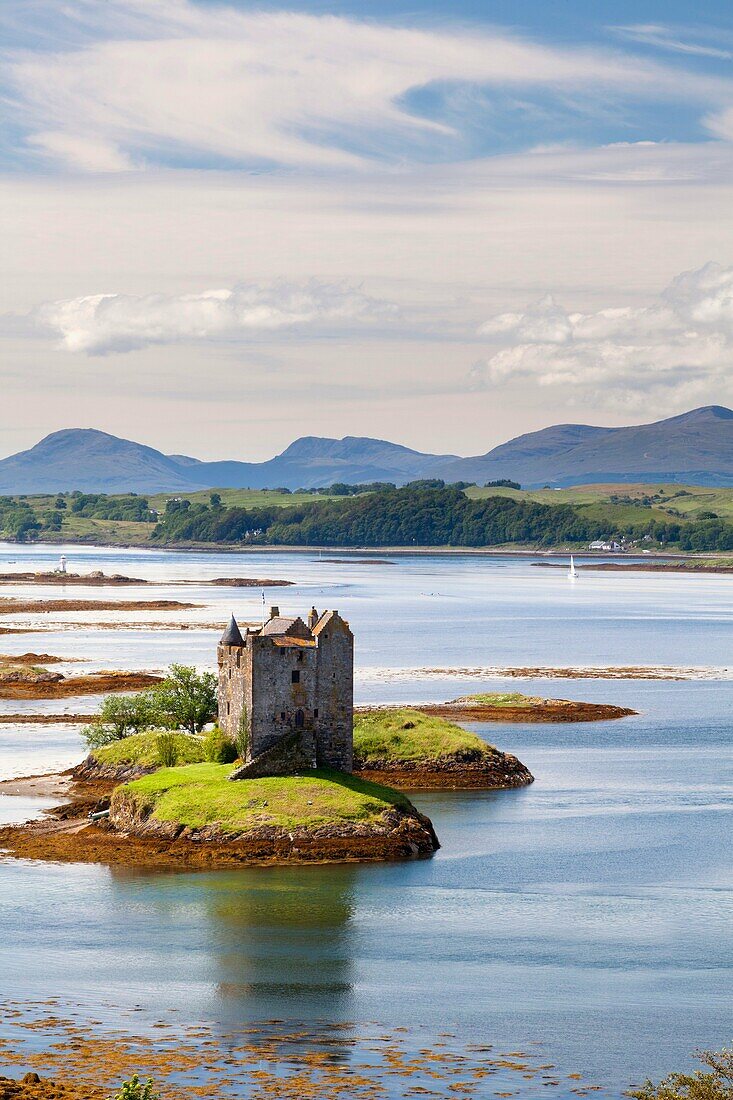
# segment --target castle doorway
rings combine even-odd
[[[295,724],[296,728],[303,728],[305,720],[304,713],[302,709],[297,709],[295,716]]]

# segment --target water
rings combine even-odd
[[[597,725],[473,725],[475,731],[522,758],[538,779],[522,791],[422,793],[413,800],[432,818],[443,846],[432,860],[418,863],[177,874],[11,862],[0,863],[0,987],[8,1000],[59,998],[96,1016],[144,1007],[137,1020],[181,1018],[225,1029],[262,1020],[408,1027],[420,1040],[448,1029],[466,1041],[526,1050],[533,1043],[566,1074],[578,1070],[616,1096],[633,1080],[687,1066],[692,1049],[730,1042],[733,755],[730,733],[733,681],[725,678],[732,652],[731,578],[583,573],[578,583],[524,561],[463,556],[394,557],[391,565],[332,564],[312,554],[207,555],[67,549],[73,564],[167,581],[196,578],[200,586],[138,589],[133,598],[177,597],[206,605],[188,613],[129,613],[133,621],[223,623],[232,607],[245,620],[261,614],[261,592],[205,587],[205,578],[238,575],[293,578],[298,587],[265,592],[282,609],[335,606],[350,620],[357,639],[357,698],[361,701],[438,700],[486,686],[487,679],[450,670],[485,666],[638,665],[706,666],[722,677],[704,681],[492,681],[490,687],[619,703],[640,711],[637,717]],[[76,668],[163,667],[172,659],[211,665],[216,635],[209,630],[57,628],[70,614],[43,623],[46,634],[4,636],[5,653],[35,649],[84,659]],[[40,772],[81,755],[78,731],[60,726],[0,727],[0,775]],[[18,569],[49,567],[61,549],[11,547]],[[78,598],[127,597],[129,590],[70,590]],[[4,710],[61,709],[59,704],[3,704]]]

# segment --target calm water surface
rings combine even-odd
[[[141,1019],[159,1019],[174,1007],[188,1019],[226,1028],[264,1019],[406,1026],[434,1036],[447,1028],[466,1040],[519,1049],[539,1041],[544,1056],[567,1072],[580,1071],[618,1096],[628,1082],[684,1065],[694,1047],[721,1045],[731,1040],[733,750],[731,743],[733,613],[731,577],[585,574],[572,586],[561,573],[518,560],[469,557],[394,557],[389,565],[344,562],[342,553],[215,555],[67,549],[72,565],[167,582],[159,588],[68,590],[80,598],[179,598],[204,605],[189,612],[88,615],[89,623],[128,619],[129,630],[68,629],[81,615],[43,616],[43,633],[2,637],[2,652],[44,651],[82,660],[68,669],[163,667],[173,659],[211,666],[217,635],[205,626],[222,622],[233,608],[244,621],[261,616],[262,591],[211,588],[205,580],[232,574],[293,579],[297,587],[266,590],[266,600],[290,611],[335,606],[350,619],[357,641],[358,701],[446,699],[485,686],[621,703],[639,710],[638,717],[606,724],[471,727],[528,763],[538,781],[525,791],[421,794],[414,801],[432,818],[443,846],[433,860],[408,864],[259,870],[198,874],[154,874],[96,867],[0,862],[0,988],[8,1001],[58,996],[98,1014],[142,1005]],[[692,682],[497,680],[455,670],[566,664],[702,666],[719,678]],[[0,776],[45,771],[80,757],[79,731],[62,725],[22,727],[0,726]],[[0,547],[0,570],[50,567],[60,548]],[[91,709],[93,700],[49,704],[1,703],[4,711]],[[0,797],[0,820],[27,817],[37,805]],[[166,620],[191,624],[185,631],[131,625]],[[61,596],[55,588],[34,590],[38,596]],[[28,594],[9,586],[0,595]]]

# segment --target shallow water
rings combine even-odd
[[[631,705],[640,716],[609,723],[572,725],[474,725],[478,733],[522,758],[538,779],[524,791],[419,794],[413,800],[432,817],[443,846],[433,860],[406,864],[167,874],[8,862],[0,864],[0,987],[9,1001],[55,996],[102,1015],[144,1006],[137,1019],[205,1020],[222,1031],[253,1020],[409,1026],[422,1044],[447,1028],[465,1041],[527,1050],[537,1041],[546,1060],[619,1093],[629,1082],[687,1064],[690,1050],[729,1042],[733,936],[731,680],[689,682],[512,680],[488,686]],[[313,554],[207,555],[68,549],[71,565],[169,581],[237,575],[297,578],[297,587],[266,591],[266,600],[287,609],[335,606],[351,620],[356,636],[358,701],[439,700],[487,686],[488,681],[451,675],[394,677],[398,669],[557,665],[695,665],[726,669],[733,654],[733,583],[725,576],[584,573],[576,584],[523,560],[468,557],[394,557],[392,565],[329,564]],[[163,667],[172,659],[212,665],[216,634],[202,630],[58,630],[55,623],[75,615],[43,618],[48,633],[0,637],[2,652],[44,651],[84,659],[76,668]],[[0,727],[0,775],[45,771],[81,755],[79,732],[67,726]],[[89,598],[182,598],[205,604],[192,613],[166,613],[174,622],[223,622],[232,607],[244,620],[261,615],[261,592],[200,586],[89,590]],[[60,549],[11,547],[18,568],[49,568]],[[93,709],[92,700],[46,704],[2,701],[4,711]],[[63,595],[55,588],[36,591],[51,598]],[[528,1097],[534,1085],[513,1084]]]

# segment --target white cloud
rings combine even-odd
[[[682,28],[682,31],[664,25],[654,24],[632,24],[634,25],[612,27],[614,31],[624,38],[660,49],[672,52],[725,60],[733,59],[733,53],[729,50],[723,49],[718,45],[711,45],[707,42],[698,40],[700,32],[693,29]]]
[[[103,5],[69,0],[67,37],[75,30],[78,44],[62,50],[45,49],[14,55],[6,69],[18,122],[35,147],[83,170],[108,170],[116,163],[164,164],[218,157],[236,165],[265,164],[347,167],[375,158],[395,161],[462,151],[461,135],[408,109],[404,101],[409,92],[432,85],[458,82],[502,89],[541,88],[589,102],[587,95],[681,100],[698,103],[704,111],[722,111],[733,99],[732,82],[688,72],[683,75],[650,61],[599,50],[549,47],[494,30],[416,29],[338,17],[196,5],[184,0],[111,0]]]
[[[530,379],[544,387],[564,387],[569,391],[602,387],[610,400],[637,403],[652,391],[667,391],[673,397],[687,398],[714,385],[730,389],[730,365],[733,354],[733,268],[709,262],[703,268],[678,275],[653,303],[639,307],[606,308],[591,313],[569,312],[548,295],[523,311],[496,315],[480,326],[479,334],[506,345],[471,370],[468,386],[493,386],[515,379]]]
[[[142,297],[116,294],[98,294],[44,304],[37,312],[38,322],[61,336],[63,347],[70,351],[100,354],[131,351],[155,344],[217,339],[240,339],[296,327],[315,327],[322,334],[324,329],[356,324],[375,318],[388,318],[396,311],[390,304],[370,297],[358,289],[344,284],[326,284],[313,280],[299,285],[280,282],[269,285],[242,284],[230,289],[218,289],[176,296],[150,295]]]
[[[119,172],[132,170],[133,165],[130,159],[126,156],[113,144],[102,139],[96,139],[70,133],[52,132],[33,133],[28,139],[29,143],[43,153],[67,164],[71,167],[91,172]]]

